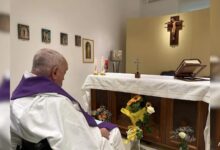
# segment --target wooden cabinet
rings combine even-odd
[[[205,150],[204,138],[203,133],[206,124],[206,120],[208,112],[208,104],[204,102],[200,101],[195,101],[177,100],[165,98],[146,96],[147,101],[151,102],[155,109],[156,113],[152,114],[151,121],[150,125],[153,130],[151,134],[144,132],[144,136],[143,140],[149,142],[171,149],[177,149],[178,145],[178,142],[170,139],[170,132],[183,125],[188,125],[192,127],[195,131],[196,142],[190,144],[190,150]],[[121,113],[120,110],[121,108],[126,106],[127,101],[131,99],[135,94],[131,93],[127,93],[110,91],[91,89],[91,102],[92,110],[96,109],[102,105],[106,106],[108,110],[112,111],[112,122],[118,125],[123,135],[126,135],[127,126],[131,124],[129,118]]]
[[[210,121],[211,127],[211,150],[220,150],[220,144],[218,147],[218,145],[220,142],[220,128],[219,130],[220,126],[220,109],[211,109]]]
[[[167,120],[166,124],[167,126],[166,135],[169,135],[169,132],[179,127],[180,126],[189,126],[193,128],[195,132],[195,135],[196,141],[190,144],[189,146],[190,150],[201,150],[205,149],[204,136],[205,135],[203,135],[207,119],[208,111],[208,104],[201,101],[196,102],[192,101],[178,100],[171,100],[167,99],[167,107],[166,105],[167,113]],[[178,142],[170,139],[168,138],[170,137],[166,136],[166,144],[173,147],[177,147],[178,146]]]

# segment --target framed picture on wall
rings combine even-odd
[[[94,41],[92,40],[83,38],[83,42],[82,40],[83,46],[82,48],[83,52],[83,63],[93,63],[94,61]]]
[[[9,33],[10,31],[10,18],[9,14],[0,13],[0,31]]]
[[[28,25],[18,24],[18,39],[27,40],[31,39],[30,38],[29,31],[29,26]]]
[[[47,29],[42,29],[41,32],[42,38],[42,42],[45,43],[50,43],[51,41],[51,31]]]
[[[61,45],[68,45],[68,34],[64,33],[60,33],[60,41]]]
[[[79,46],[80,48],[81,44],[81,36],[77,35],[75,35],[75,46]]]

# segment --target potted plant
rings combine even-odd
[[[131,143],[131,150],[140,150],[140,140],[143,136],[143,130],[141,129],[145,128],[148,132],[151,132],[151,128],[149,127],[150,117],[151,114],[155,113],[154,107],[152,107],[152,105],[141,97],[140,95],[136,95],[136,96],[129,100],[127,103],[126,107],[121,109],[121,112],[130,118],[132,125],[128,126],[127,137],[126,143]]]
[[[180,141],[179,148],[179,150],[187,150],[189,149],[188,144],[189,143],[194,142],[196,140],[194,136],[194,129],[193,131],[192,127],[188,126],[184,126],[186,127],[180,127],[176,129],[177,130],[171,132],[171,137],[169,138],[174,139],[175,139]]]

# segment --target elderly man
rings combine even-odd
[[[50,146],[53,150],[122,150],[124,149],[120,133],[118,129],[115,125],[108,123],[97,124],[93,118],[83,110],[83,109],[77,101],[61,88],[65,73],[68,69],[68,65],[66,59],[61,54],[56,51],[48,49],[42,49],[34,56],[32,69],[31,73],[25,73],[22,79],[12,95],[11,102],[11,122],[12,148],[15,149],[17,145],[20,145],[22,139],[33,143],[37,143],[43,139],[47,139]]]

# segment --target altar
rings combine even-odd
[[[181,126],[191,126],[195,131],[196,141],[190,144],[190,149],[195,150],[205,150],[204,133],[208,112],[210,81],[201,81],[189,82],[175,79],[171,76],[147,75],[143,75],[138,79],[134,78],[134,74],[110,73],[106,73],[106,76],[94,75],[89,75],[86,79],[82,87],[82,88],[86,102],[85,106],[88,111],[94,110],[103,105],[112,112],[112,122],[118,125],[121,131],[125,136],[128,124],[130,124],[130,120],[120,112],[121,108],[126,106],[127,101],[132,97],[137,94],[147,97],[147,101],[151,102],[155,109],[156,113],[152,115],[151,123],[151,127],[154,131],[150,134],[145,132],[143,140],[172,149],[176,149],[178,146],[178,141],[172,140],[170,138],[170,132]]]

